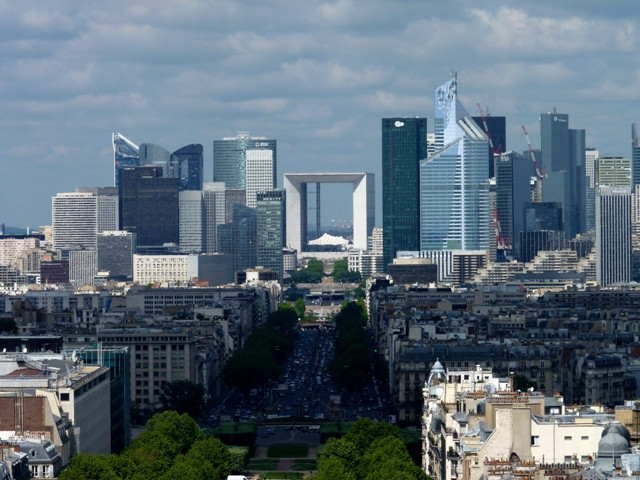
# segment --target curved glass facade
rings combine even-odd
[[[213,182],[224,182],[227,189],[238,190],[246,190],[246,151],[266,149],[272,151],[272,161],[274,166],[272,174],[273,178],[273,185],[276,186],[276,176],[277,155],[276,140],[262,137],[251,137],[248,133],[240,132],[237,137],[225,138],[222,140],[214,140],[213,145]]]
[[[490,223],[489,190],[489,168],[487,162],[488,138],[480,128],[469,116],[457,98],[457,79],[454,74],[451,79],[435,89],[435,153],[420,163],[420,250],[446,250],[450,249],[479,250],[489,249]]]
[[[139,147],[121,134],[119,133],[112,133],[112,142],[114,153],[114,186],[119,186],[119,171],[125,167],[136,166],[140,166]]]

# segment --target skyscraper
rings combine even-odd
[[[632,164],[631,159],[620,157],[600,157],[597,162],[596,167],[597,186],[605,185],[612,187],[632,187]]]
[[[397,252],[402,250],[417,251],[420,247],[420,198],[419,163],[427,154],[427,118],[412,117],[382,118],[382,192],[383,224],[383,260],[384,270],[391,263]]]
[[[487,160],[488,138],[482,130],[471,118],[457,98],[457,78],[454,73],[449,80],[435,89],[435,123],[436,149],[434,154],[420,163],[420,184],[421,250],[488,250],[490,242],[489,167]]]
[[[603,286],[619,283],[627,283],[631,281],[631,257],[632,253],[631,232],[631,187],[611,187],[602,185],[597,188],[596,201],[596,278],[598,285]]]
[[[258,192],[271,191],[275,189],[276,185],[275,173],[276,168],[273,150],[265,148],[266,149],[247,149],[246,154],[246,205],[253,208],[256,208],[256,198]]]
[[[143,143],[139,145],[139,166],[154,166],[162,168],[162,176],[166,177],[171,176],[170,169],[170,163],[171,153],[166,149],[153,143]]]
[[[554,111],[550,113],[544,113],[540,115],[542,161],[547,177],[544,181],[544,201],[561,202],[563,210],[563,219],[565,231],[568,237],[572,238],[578,233],[584,232],[586,228],[586,192],[585,185],[586,181],[585,164],[586,160],[585,135],[585,130],[569,129],[569,119],[567,114],[561,114]]]
[[[203,249],[203,197],[201,191],[183,191],[179,192],[179,235],[180,251],[184,253],[202,253]]]
[[[118,188],[114,187],[81,187],[76,189],[76,192],[92,193],[97,196],[97,206],[98,210],[97,227],[98,233],[105,231],[110,231],[117,230],[119,225],[118,200]]]
[[[283,275],[283,249],[285,245],[285,207],[286,203],[284,190],[260,192],[256,193],[257,226],[257,265],[270,269],[278,273],[278,280],[282,283]]]
[[[224,224],[226,220],[225,209],[225,186],[223,182],[206,182],[203,186],[203,251],[210,254],[217,252],[217,228],[219,224]]]
[[[224,182],[227,189],[236,190],[246,190],[247,186],[246,182],[247,178],[246,164],[247,154],[247,150],[270,150],[274,167],[272,174],[273,182],[275,186],[276,173],[277,155],[276,140],[263,137],[251,137],[249,132],[238,132],[237,137],[227,137],[220,140],[214,140],[213,145],[213,182]]]
[[[596,166],[599,159],[599,151],[593,148],[587,148],[585,151],[585,173],[586,177],[585,186],[585,231],[588,232],[595,229],[595,199],[596,177]]]
[[[200,144],[192,144],[183,147],[172,153],[170,159],[170,176],[179,178],[179,191],[201,191],[203,187],[203,146]]]
[[[119,170],[128,167],[139,166],[139,147],[121,134],[119,133],[112,133],[112,142],[114,153],[114,186],[118,187],[119,177]]]
[[[507,151],[506,140],[506,117],[502,116],[485,116],[484,121],[486,122],[494,149],[498,153],[503,153]],[[489,147],[488,152],[489,176],[491,178],[495,176],[494,165],[494,154]],[[473,116],[472,118],[476,124],[482,128],[485,132],[482,117]]]
[[[97,245],[98,204],[96,195],[86,192],[77,192],[73,193],[59,193],[52,198],[53,249],[58,250],[95,249]]]
[[[120,171],[119,194],[120,230],[129,231],[137,235],[137,246],[160,246],[166,243],[179,244],[179,215],[178,178],[162,178],[162,167],[126,167]]]
[[[640,184],[640,134],[638,131],[637,123],[636,125],[635,121],[632,125],[632,164],[633,186],[635,189],[635,186]]]
[[[234,272],[242,271],[257,265],[257,216],[256,209],[239,204],[234,204],[233,209],[233,221],[219,225],[217,230],[218,244],[218,253],[223,253],[230,254],[233,259],[233,268]]]

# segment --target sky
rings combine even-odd
[[[430,133],[433,129],[433,90],[457,71],[459,97],[471,115],[478,115],[477,104],[493,115],[507,117],[507,148],[523,152],[527,146],[520,126],[525,124],[534,147],[539,146],[539,114],[553,110],[569,114],[571,128],[586,128],[587,147],[596,147],[602,155],[631,156],[631,122],[640,121],[640,2],[633,0],[438,1],[432,0],[286,0],[177,0],[85,2],[58,0],[0,1],[0,139],[3,154],[0,163],[0,224],[31,228],[51,223],[51,196],[83,186],[113,186],[112,132],[120,132],[135,143],[155,143],[171,151],[193,142],[204,145],[205,181],[212,181],[212,141],[248,130],[252,135],[278,139],[278,184],[283,185],[283,173],[334,172],[371,172],[376,175],[377,223],[381,225],[381,117],[426,116]],[[322,224],[351,220],[350,185],[322,186]]]

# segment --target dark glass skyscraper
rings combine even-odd
[[[179,202],[178,179],[162,177],[162,167],[126,167],[120,171],[119,190],[119,208],[120,230],[125,230],[137,234],[137,244],[141,246],[161,246],[166,243],[179,243]]]
[[[172,153],[170,159],[170,176],[179,178],[179,191],[196,190],[201,191],[203,188],[203,146],[200,144],[192,144],[183,147]]]
[[[238,190],[246,190],[246,154],[247,150],[271,150],[274,166],[277,162],[277,157],[276,140],[263,137],[251,137],[248,132],[239,132],[236,137],[230,137],[219,140],[214,140],[213,145],[213,182],[224,182],[227,189]],[[274,168],[272,173],[275,179],[276,172]]]
[[[382,118],[382,187],[383,229],[383,255],[384,269],[392,261],[398,251],[415,251],[420,249],[420,160],[427,157],[427,119],[415,117]]]
[[[502,116],[486,116],[485,119],[491,140],[495,151],[502,153],[507,152],[506,141],[506,117]],[[489,173],[489,178],[494,177],[495,173],[494,168],[495,165],[493,153],[489,147],[488,155]],[[472,118],[478,126],[480,126],[484,130],[484,125],[481,117],[472,116]]]
[[[283,273],[283,249],[286,237],[285,232],[285,190],[277,190],[265,192],[257,192],[256,197],[257,223],[257,265],[270,269],[278,273],[278,279],[282,283]]]
[[[139,166],[139,147],[121,134],[119,133],[112,133],[112,142],[114,153],[114,186],[118,187],[119,177],[119,171],[124,168],[127,167]]]
[[[218,253],[223,253],[230,254],[233,259],[233,266],[234,272],[242,271],[257,266],[257,216],[256,209],[235,203],[233,207],[233,221],[219,225],[217,231],[218,249]]]
[[[545,169],[547,178],[543,181],[544,188],[543,195],[544,201],[561,202],[563,210],[563,220],[565,232],[570,240],[577,234],[584,232],[586,228],[586,211],[585,134],[584,130],[569,129],[569,122],[568,115],[555,112],[540,114],[542,162]]]

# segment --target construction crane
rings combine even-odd
[[[484,113],[479,103],[478,102],[477,106],[479,110],[483,125],[484,130],[488,138],[491,151],[493,155],[499,155],[501,152],[502,145],[500,145],[496,148],[494,147],[490,132],[488,127]]]
[[[507,254],[506,250],[512,248],[508,239],[504,239],[502,234],[500,222],[496,203],[493,204],[492,217],[496,241],[496,262],[507,262]]]
[[[540,170],[538,166],[530,140],[525,126],[522,124],[522,129],[524,133],[527,142],[530,155],[533,162],[536,174],[536,193],[534,201],[537,202],[541,202],[543,194],[543,186],[542,181],[545,175]]]

